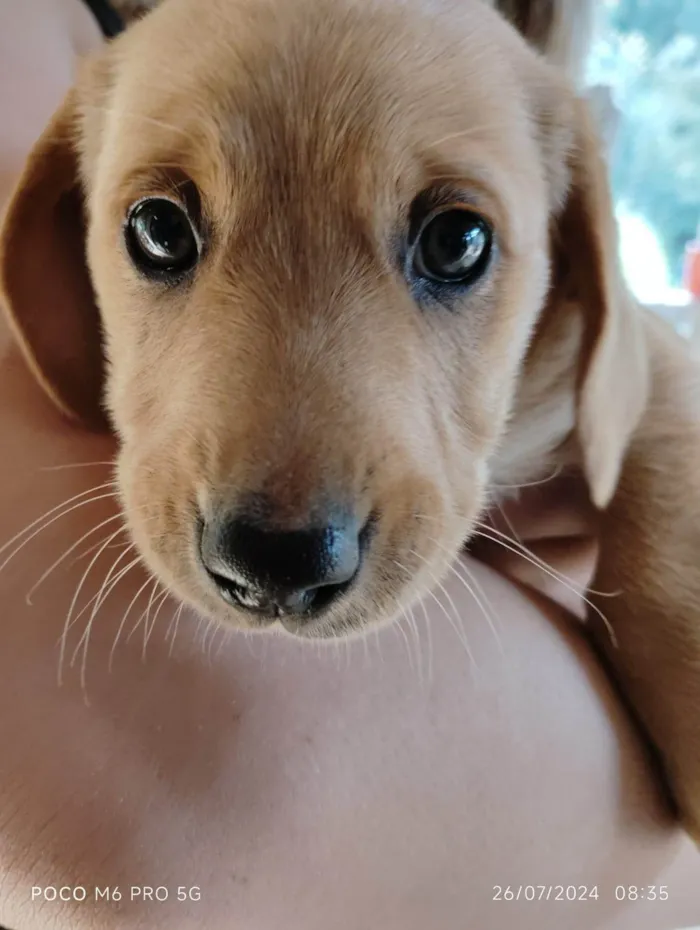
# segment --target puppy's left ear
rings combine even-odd
[[[30,367],[43,389],[62,412],[92,428],[104,429],[108,424],[101,404],[104,371],[100,319],[85,256],[85,207],[80,175],[81,106],[79,89],[72,89],[30,154],[6,213],[0,235],[0,301],[7,311],[16,336]]]
[[[577,425],[585,472],[593,502],[600,509],[605,508],[613,496],[628,443],[640,419],[648,398],[649,377],[643,314],[626,287],[619,262],[617,229],[602,146],[585,102],[577,100],[573,103],[575,128],[570,157],[570,181],[563,208],[556,223],[554,248],[556,287],[563,288],[565,298],[579,306],[584,325],[584,348],[578,398]]]

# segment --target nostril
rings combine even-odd
[[[289,615],[301,615],[320,611],[328,606],[351,586],[354,577],[345,582],[296,591],[281,591],[267,593],[239,583],[216,573],[208,572],[223,598],[233,606],[274,619]]]
[[[224,599],[233,606],[245,609],[259,614],[274,613],[272,602],[260,591],[239,583],[229,578],[214,572],[208,572]]]
[[[358,568],[351,578],[341,583],[321,586],[308,593],[311,597],[311,602],[310,606],[315,611],[319,611],[327,607],[349,589],[353,583],[359,571],[359,565]]]

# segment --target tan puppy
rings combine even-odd
[[[700,839],[700,398],[697,373],[679,339],[631,301],[621,279],[605,171],[585,112],[561,79],[495,11],[474,0],[169,0],[92,62],[32,154],[5,222],[1,265],[5,302],[29,362],[47,392],[65,413],[95,427],[105,425],[104,408],[121,441],[119,475],[126,517],[147,564],[179,596],[222,622],[262,629],[283,627],[304,637],[334,636],[391,618],[444,573],[501,485],[518,485],[562,466],[582,471],[601,515],[601,556],[594,589],[623,592],[618,598],[591,597],[614,630],[614,646],[595,611],[590,617],[620,681],[658,748],[687,825]]]

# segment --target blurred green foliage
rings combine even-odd
[[[680,284],[683,250],[686,242],[694,237],[700,221],[700,0],[602,0],[600,30],[591,63],[590,78],[592,82],[611,85],[615,102],[622,114],[612,161],[612,180],[617,199],[630,211],[640,215],[656,230],[666,253],[674,284]]]

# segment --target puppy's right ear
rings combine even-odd
[[[104,365],[100,320],[85,255],[85,208],[80,173],[79,143],[82,129],[78,89],[72,89],[30,154],[6,213],[0,234],[0,300],[8,312],[13,329],[30,367],[45,391],[63,413],[94,429],[106,429],[107,420],[101,404],[104,376]]]
[[[595,13],[595,0],[489,0],[529,43],[543,55],[548,62],[564,72],[571,81],[578,86],[582,86],[593,36]]]

